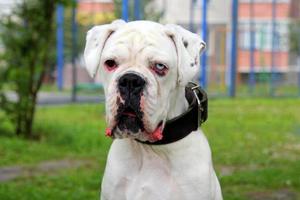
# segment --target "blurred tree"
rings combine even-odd
[[[72,54],[72,46],[73,48],[72,39],[72,9],[71,7],[67,7],[64,12],[64,62],[71,62]],[[77,52],[83,52],[85,46],[86,36],[87,31],[92,27],[89,25],[84,25],[78,22],[77,23],[76,25],[77,29],[77,36],[76,34],[77,41],[76,39],[77,47]]]
[[[145,0],[141,1],[141,9],[142,15],[141,15],[143,20],[146,20],[159,21],[162,16],[164,13],[163,9],[162,11],[158,10],[157,9],[154,5],[154,0]],[[115,14],[116,18],[121,18],[122,10],[122,0],[114,0],[115,10]],[[129,19],[130,21],[135,20],[134,17],[134,1],[129,1]]]
[[[57,2],[66,5],[70,5],[72,1],[64,0],[24,0],[18,4],[12,13],[1,20],[1,37],[3,48],[0,59],[1,80],[10,83],[17,96],[17,102],[9,102],[2,93],[0,103],[3,110],[5,110],[15,124],[15,133],[19,136],[27,138],[31,138],[35,137],[32,131],[36,102],[37,98],[37,94],[43,82],[44,77],[51,65],[51,55],[55,46],[54,29],[54,15]]]
[[[289,27],[289,43],[290,51],[298,55],[300,55],[300,20],[292,21]]]
[[[11,133],[11,129],[7,130],[7,126],[11,127],[12,125],[10,116],[7,113],[11,112],[12,108],[12,104],[8,102],[5,95],[4,96],[3,88],[7,79],[7,71],[5,68],[1,67],[1,62],[0,65],[0,133],[5,135]],[[1,61],[1,55],[0,57],[0,63]]]

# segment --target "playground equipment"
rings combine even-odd
[[[255,73],[254,69],[255,61],[255,53],[255,26],[253,18],[254,18],[254,7],[253,2],[255,0],[251,0],[250,3],[249,9],[250,19],[250,71],[248,83],[249,85],[249,93],[252,94],[255,86]]]
[[[276,76],[275,72],[276,68],[275,64],[276,54],[275,50],[276,34],[276,6],[277,0],[272,0],[272,48],[271,65],[271,70],[270,87],[270,95],[273,96],[274,96],[275,88],[275,80]]]
[[[229,87],[228,94],[230,97],[234,97],[236,94],[236,78],[237,58],[237,41],[238,21],[238,0],[232,0],[232,14],[231,33],[231,51],[230,49],[231,54],[230,58],[229,75]]]
[[[207,73],[207,66],[206,68],[207,62],[207,51],[204,51],[200,58],[201,64],[201,73],[200,80],[200,84],[205,90],[207,87],[207,81],[206,77]],[[202,0],[202,34],[202,38],[206,43],[208,42],[207,19],[207,1],[209,0]]]
[[[63,5],[58,5],[56,10],[57,12],[56,18],[57,20],[56,43],[57,41],[57,86],[59,90],[62,90],[63,86],[63,74],[64,56],[64,33],[63,29],[64,17],[64,9]]]

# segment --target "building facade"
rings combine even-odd
[[[274,5],[272,0],[240,0],[239,5],[239,40],[238,63],[238,72],[242,74],[246,78],[251,70],[258,74],[274,72],[280,75],[282,75],[292,70],[294,61],[293,58],[289,52],[289,26],[292,21],[299,18],[300,4],[300,0],[276,0]],[[251,57],[250,52],[253,52],[253,58],[251,63]],[[275,20],[272,21],[273,16],[275,16]],[[272,51],[274,56],[272,61]]]
[[[114,4],[113,0],[78,0],[78,9],[77,20],[80,24],[85,25],[93,25],[107,23],[115,19],[114,10]]]

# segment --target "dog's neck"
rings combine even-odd
[[[178,88],[177,88],[171,92],[170,97],[171,100],[170,103],[167,115],[167,120],[169,120],[178,116],[185,112],[188,108],[188,103],[185,97],[185,87],[182,87],[178,86]]]
[[[181,140],[174,143],[163,145],[152,145],[144,144],[132,139],[117,140],[117,143],[124,145],[126,145],[127,151],[126,153],[130,154],[132,159],[138,162],[143,162],[146,160],[154,160],[149,158],[156,157],[156,161],[157,160],[163,161],[168,163],[171,160],[185,160],[187,155],[195,155],[196,152],[190,153],[185,153],[187,152],[193,151],[196,145],[199,150],[196,154],[201,157],[203,152],[202,148],[206,148],[207,144],[205,143],[201,144],[202,139],[205,137],[201,130],[196,130],[198,131],[193,132],[188,136]],[[124,156],[124,154],[121,155]]]

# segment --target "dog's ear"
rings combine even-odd
[[[197,35],[177,25],[167,24],[166,27],[166,33],[170,36],[174,43],[176,48],[178,60],[178,81],[179,85],[185,86],[189,81],[194,81],[199,75],[200,69],[198,64],[199,62],[199,57],[205,49],[206,45],[204,41]]]
[[[121,20],[116,20],[110,24],[95,26],[87,32],[85,49],[84,52],[84,58],[86,67],[88,72],[90,76],[94,78],[97,72],[100,63],[101,55],[102,51],[107,40],[111,35],[114,32],[119,28],[126,23],[125,21]]]

